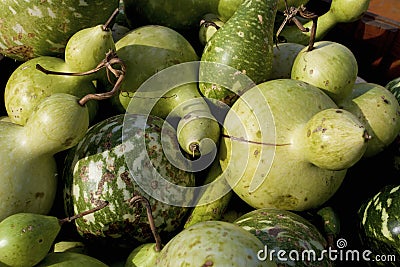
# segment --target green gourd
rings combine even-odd
[[[273,53],[273,57],[271,79],[275,79],[290,78],[291,74],[292,66],[295,59],[298,54],[305,46],[301,44],[295,43],[279,43],[273,47],[274,55]]]
[[[315,37],[315,41],[319,41],[323,39],[329,31],[333,28],[339,23],[348,23],[353,22],[361,18],[363,14],[367,11],[369,6],[370,0],[332,0],[330,5],[330,9],[325,13],[318,17],[317,27]],[[288,42],[301,43],[299,44],[307,45],[309,44],[310,36],[311,31],[305,32],[301,31],[296,25],[290,26],[286,25],[283,29],[279,36],[283,37]],[[312,25],[312,21],[309,21],[302,25],[306,28],[311,29]]]
[[[185,0],[166,0],[162,1],[156,0],[125,0],[123,1],[128,20],[133,26],[135,23],[148,24],[156,24],[165,26],[180,30],[195,29],[204,15],[211,13],[215,14],[220,20],[225,22],[231,17],[243,0],[193,0],[189,1]],[[306,4],[309,0],[288,0],[288,6],[299,6],[302,4]],[[285,8],[284,0],[278,0],[278,10],[283,11]]]
[[[144,243],[133,249],[131,253],[129,254],[124,266],[127,267],[154,267],[156,263],[157,258],[160,252],[156,250],[156,244],[154,243]]]
[[[228,81],[235,79],[239,74],[248,76],[256,85],[269,79],[272,71],[273,49],[273,32],[278,0],[245,0],[237,9],[230,19],[215,33],[207,43],[201,57],[201,61],[213,63],[216,65],[226,65],[236,70],[238,72],[231,77],[223,73]],[[227,88],[218,82],[222,73],[214,68],[209,67],[209,64],[200,64],[199,77],[200,79],[199,88],[204,97],[217,99],[230,106],[234,103],[238,96],[248,89],[242,86],[237,89],[233,88]]]
[[[342,108],[354,114],[365,126],[368,132],[371,136],[371,140],[369,140],[367,149],[364,155],[366,157],[374,156],[383,151],[393,142],[400,132],[400,106],[395,95],[386,88],[380,85],[372,83],[358,83],[353,86],[353,90],[350,96],[338,104]]]
[[[345,176],[347,168],[355,164],[364,154],[368,145],[369,136],[364,125],[350,112],[339,109],[330,97],[316,87],[304,82],[290,79],[277,79],[262,83],[245,92],[234,104],[227,114],[223,124],[224,130],[219,149],[219,159],[224,176],[236,194],[252,207],[257,208],[275,208],[300,211],[318,207],[324,203],[334,194],[341,184]]]
[[[6,264],[6,266],[33,266],[40,262],[48,253],[61,228],[59,220],[55,217],[32,213],[16,213],[4,219],[0,222],[0,263]]]
[[[13,213],[28,212],[44,214],[48,213],[52,207],[56,192],[57,178],[57,166],[53,155],[74,146],[86,133],[89,123],[88,107],[79,105],[77,97],[67,94],[56,93],[42,100],[35,109],[24,126],[4,121],[0,121],[0,168],[1,175],[0,180],[0,221]]]
[[[97,92],[92,80],[100,79],[106,75],[104,71],[86,76],[71,76],[49,75],[37,69],[38,64],[46,70],[69,73],[74,72],[84,72],[93,69],[105,58],[106,54],[109,50],[115,50],[115,45],[112,38],[112,33],[106,24],[83,29],[77,32],[69,39],[65,49],[65,60],[57,57],[47,56],[36,57],[25,62],[15,69],[9,78],[6,85],[4,94],[6,110],[12,122],[25,125],[31,113],[42,99],[54,93],[65,93],[74,95],[78,97],[82,97],[88,94]],[[93,101],[87,103],[90,113],[90,117],[92,121],[97,112],[98,106],[97,102]]]
[[[52,252],[47,255],[40,263],[35,266],[38,267],[48,267],[52,266],[63,267],[77,266],[94,267],[107,267],[108,265],[97,259],[91,256],[79,253],[73,252]]]
[[[80,1],[78,0],[52,1],[34,1],[12,0],[5,0],[0,2],[0,17],[2,22],[0,30],[0,53],[8,57],[21,61],[26,61],[35,57],[44,56],[55,56],[62,57],[65,51],[65,47],[69,38],[79,30],[97,25],[107,20],[112,13],[118,6],[119,0]]]
[[[205,178],[204,185],[207,186],[202,193],[196,205],[191,212],[187,220],[184,225],[184,228],[187,228],[194,224],[202,221],[217,220],[221,220],[222,216],[225,212],[231,199],[233,192],[228,184],[221,174],[222,174],[222,170],[218,160],[215,160],[210,167]]]
[[[183,230],[172,238],[162,249],[157,259],[155,266],[165,267],[180,266],[227,266],[238,267],[247,266],[255,267],[278,266],[267,258],[265,261],[259,260],[257,255],[259,251],[263,249],[263,243],[255,236],[235,224],[221,221],[204,221],[195,224]]]
[[[118,57],[126,64],[126,78],[122,82],[117,102],[125,110],[129,113],[140,113],[151,114],[165,119],[169,116],[179,120],[177,128],[178,141],[184,151],[192,155],[206,154],[213,150],[219,137],[220,131],[219,125],[206,102],[200,94],[197,87],[198,57],[192,45],[178,32],[168,27],[156,25],[148,25],[134,29],[116,43]],[[210,139],[211,143],[203,140]]]

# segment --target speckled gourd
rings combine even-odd
[[[232,76],[225,73],[221,73],[214,68],[210,68],[208,64],[200,64],[199,75],[200,82],[199,87],[201,92],[205,97],[218,100],[230,106],[234,103],[238,96],[242,94],[247,89],[246,84],[237,86],[239,88],[228,87],[218,82],[221,76],[228,81],[232,80],[232,85],[236,83],[234,80],[238,74],[245,75],[256,84],[263,82],[269,79],[272,71],[273,47],[273,32],[278,0],[245,0],[230,18],[208,41],[201,55],[201,61],[230,66],[238,72]]]
[[[219,156],[223,173],[236,194],[254,208],[275,208],[300,211],[318,207],[328,200],[340,186],[345,176],[347,168],[353,165],[363,156],[367,147],[368,137],[365,126],[352,113],[339,109],[330,97],[317,88],[304,82],[288,79],[276,79],[258,85],[247,91],[242,97],[237,100],[229,111],[224,122],[224,137],[221,142]]]
[[[37,64],[48,70],[68,73],[75,72],[85,72],[95,68],[105,57],[107,52],[111,50],[115,50],[115,45],[112,36],[111,30],[103,25],[99,25],[92,27],[83,29],[77,32],[69,39],[65,49],[65,59],[51,56],[40,56],[26,61],[16,68],[8,79],[5,89],[4,94],[6,110],[12,122],[24,125],[37,104],[44,98],[54,93],[66,93],[81,97],[96,92],[96,88],[93,83],[94,80],[106,80],[106,75],[105,70],[86,76],[71,76],[46,74],[36,68]],[[91,121],[95,117],[99,104],[95,101],[90,101],[87,103]]]
[[[182,221],[188,210],[187,205],[193,196],[184,194],[164,181],[184,187],[194,186],[194,174],[183,170],[173,165],[166,156],[167,150],[171,157],[181,152],[176,141],[176,132],[173,127],[159,117],[136,114],[119,114],[99,122],[92,126],[78,144],[69,151],[64,166],[63,177],[65,210],[69,216],[95,207],[97,202],[108,201],[109,205],[93,214],[74,220],[76,227],[81,236],[87,241],[125,247],[133,247],[139,243],[146,242],[153,239],[145,209],[140,206],[130,205],[129,200],[137,194],[149,200],[157,230],[162,236],[178,230]]]
[[[193,225],[177,234],[164,246],[159,255],[156,262],[156,266],[162,267],[183,266],[191,267],[192,266],[229,266],[236,267],[247,266],[252,267],[273,266],[277,266],[274,262],[267,260],[259,260],[257,256],[258,251],[263,249],[264,245],[258,238],[235,224],[221,221],[204,221]]]
[[[333,266],[333,262],[329,259],[328,255],[324,255],[323,252],[327,247],[327,241],[317,227],[301,216],[293,212],[284,210],[269,208],[264,208],[248,212],[234,221],[234,224],[238,225],[258,238],[265,246],[261,256],[272,260],[278,264],[289,266],[318,267],[325,266],[323,267]],[[315,252],[315,257],[311,254],[302,254],[304,250]],[[285,257],[279,257],[280,250],[285,252]],[[293,257],[286,257],[291,252]],[[293,253],[295,250],[298,254],[298,257]]]
[[[26,61],[35,57],[42,56],[62,56],[69,38],[79,30],[97,25],[105,22],[119,5],[119,0],[84,1],[80,0],[52,1],[31,1],[5,0],[0,2],[0,19],[2,22],[0,29],[0,53],[8,57],[21,61]]]

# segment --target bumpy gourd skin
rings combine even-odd
[[[6,0],[0,2],[0,18],[2,18],[2,25],[0,28],[0,53],[17,60],[21,61],[25,61],[38,56],[61,56],[64,52],[65,47],[69,38],[76,32],[84,28],[91,27],[105,22],[113,12],[119,5],[119,0],[81,1],[77,0],[55,1],[34,1]]]
[[[218,82],[221,76],[226,78],[226,84],[236,84],[232,81],[240,74],[245,75],[256,84],[263,82],[269,79],[272,71],[273,47],[273,34],[274,22],[277,10],[277,4],[278,0],[245,0],[237,9],[230,19],[215,33],[207,43],[201,57],[201,61],[230,66],[238,72],[231,77],[227,74],[209,67],[208,64],[201,64],[199,72],[200,81],[199,86],[200,91],[205,97],[217,99],[230,106],[244,90],[249,89],[241,86],[237,89],[232,87],[228,88],[224,85]]]

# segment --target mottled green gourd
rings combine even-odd
[[[58,169],[53,155],[74,146],[84,135],[88,129],[89,119],[87,107],[78,104],[78,97],[66,94],[54,94],[41,101],[25,126],[3,121],[0,122],[0,169],[1,174],[0,179],[0,221],[12,214],[20,212],[30,212],[44,214],[48,213],[52,207],[56,191]]]
[[[220,163],[226,179],[238,196],[254,208],[274,208],[300,211],[319,207],[333,195],[339,187],[345,176],[347,168],[357,162],[366,150],[368,138],[365,133],[365,126],[351,113],[340,110],[330,97],[317,88],[307,83],[290,79],[277,79],[262,83],[250,89],[237,100],[229,111],[223,124],[225,137],[221,141],[219,155]]]
[[[317,29],[315,37],[315,40],[318,41],[322,40],[330,30],[334,28],[338,23],[348,23],[353,22],[361,18],[363,14],[367,11],[369,6],[370,0],[332,0],[330,4],[330,9],[325,13],[318,17]],[[287,42],[291,42],[306,45],[309,43],[311,31],[305,32],[300,31],[298,27],[294,25],[286,25],[280,34]],[[311,29],[312,25],[312,20],[302,25],[306,28]]]
[[[354,85],[352,93],[349,97],[337,105],[352,113],[364,124],[366,129],[371,137],[368,143],[367,149],[364,155],[366,157],[370,157],[376,155],[381,152],[393,142],[400,131],[400,106],[395,95],[383,86],[372,83],[360,83]]]
[[[46,74],[36,68],[37,64],[50,71],[65,72],[69,73],[74,72],[84,72],[93,69],[105,58],[106,54],[109,50],[115,50],[115,45],[112,38],[112,34],[111,30],[103,25],[98,25],[93,27],[83,29],[77,32],[69,39],[65,49],[65,60],[57,57],[42,56],[31,59],[23,63],[12,73],[7,82],[4,94],[6,110],[12,122],[25,125],[30,115],[38,103],[44,98],[54,93],[65,93],[74,95],[80,98],[88,94],[96,92],[96,88],[92,82],[97,79],[106,80],[106,72],[102,70],[92,75],[84,76],[76,76],[56,75]],[[91,120],[95,117],[99,104],[95,101],[90,101],[87,103]]]
[[[119,0],[83,1],[78,0],[54,1],[33,1],[5,0],[0,2],[0,19],[2,22],[0,30],[0,53],[8,57],[21,61],[26,61],[35,57],[44,56],[63,56],[68,39],[79,30],[97,25],[106,21],[116,8],[118,8]]]
[[[230,19],[217,31],[207,43],[201,57],[201,61],[211,62],[217,64],[229,65],[239,73],[247,76],[256,84],[266,81],[270,78],[272,69],[273,51],[273,32],[278,0],[245,0],[237,9]],[[236,79],[237,73],[231,76],[221,73],[212,68],[207,65],[200,64],[199,77],[200,78],[199,89],[205,97],[216,99],[230,106],[234,103],[238,96],[248,89],[244,85],[237,88],[227,88],[219,83],[217,83],[220,75],[226,75],[225,79],[234,84],[234,79]]]
[[[172,164],[166,154],[178,161],[174,162],[180,164],[179,159],[174,156],[182,153],[176,141],[176,132],[173,127],[159,117],[136,114],[121,114],[106,119],[92,126],[78,144],[69,152],[64,165],[63,177],[64,189],[64,197],[66,212],[70,215],[91,209],[99,202],[108,201],[109,205],[93,214],[74,220],[78,232],[89,242],[97,242],[111,246],[130,247],[153,239],[146,211],[141,206],[131,205],[128,201],[137,194],[149,200],[156,227],[161,236],[178,230],[188,210],[187,203],[191,201],[192,195],[182,193],[166,181],[185,187],[194,186],[194,174],[180,169]]]
[[[6,264],[6,266],[34,266],[42,260],[48,253],[61,228],[60,222],[56,217],[30,213],[16,213],[4,219],[0,222],[0,263]]]
[[[333,266],[333,262],[329,258],[327,254],[323,255],[323,251],[327,248],[327,241],[317,228],[307,220],[299,215],[290,211],[268,208],[264,208],[248,212],[234,221],[234,223],[255,236],[264,244],[262,253],[260,254],[261,258],[267,258],[283,266],[324,267]],[[302,252],[306,250],[315,252],[315,258],[312,254],[306,255],[302,258]],[[285,256],[281,258],[280,250],[285,251]],[[298,253],[298,257],[294,252],[294,251]],[[293,253],[289,258],[289,253]]]
[[[400,185],[386,185],[369,198],[362,203],[358,211],[359,232],[359,236],[363,246],[364,247],[372,252],[370,259],[384,255],[387,256],[387,261],[375,262],[378,266],[397,266],[400,255],[400,236],[398,230],[400,226],[399,206],[400,200]]]
[[[164,246],[159,255],[156,262],[156,267],[195,266],[226,266],[239,267],[246,266],[253,267],[278,266],[267,258],[265,261],[258,259],[258,251],[263,249],[264,245],[258,238],[235,224],[219,221],[204,221],[193,225],[185,229],[176,235]]]

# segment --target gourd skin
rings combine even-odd
[[[67,94],[54,94],[41,102],[25,126],[2,121],[0,123],[0,154],[2,159],[0,163],[0,220],[12,214],[19,212],[29,212],[46,214],[50,211],[55,197],[57,181],[57,167],[53,154],[74,146],[83,136],[89,126],[89,117],[87,107],[80,106],[77,102],[78,98]]]
[[[316,42],[324,38],[326,35],[336,24],[341,23],[349,23],[357,20],[367,11],[369,6],[370,0],[332,0],[331,6],[329,11],[319,17],[318,20],[317,29],[315,37]],[[284,37],[287,42],[292,42],[301,44],[306,45],[309,43],[310,36],[310,32],[303,32],[298,29],[297,26],[285,26],[280,35]],[[312,20],[302,25],[306,28],[311,29],[312,25]]]
[[[118,6],[119,0],[113,0],[81,1],[77,0],[51,1],[31,1],[9,0],[4,0],[0,2],[0,16],[2,19],[2,26],[0,29],[0,53],[8,57],[21,61],[26,61],[35,57],[42,56],[59,56],[63,54],[68,40],[78,30],[105,22],[112,13]]]
[[[224,124],[224,132],[226,136],[240,137],[255,142],[261,142],[266,144],[250,143],[229,138],[222,138],[220,148],[219,157],[222,169],[229,183],[237,194],[249,204],[256,208],[278,208],[299,211],[317,207],[330,198],[339,187],[345,177],[346,169],[337,171],[322,169],[310,163],[304,154],[304,146],[305,138],[302,134],[304,126],[313,116],[324,109],[337,108],[336,104],[325,94],[317,88],[303,82],[287,79],[271,81],[258,85],[259,91],[251,89],[244,94],[234,105],[227,115]],[[258,181],[260,185],[251,191],[251,184]]]
[[[278,0],[245,0],[237,9],[230,19],[211,37],[204,48],[201,58],[201,62],[206,62],[229,66],[238,72],[231,77],[224,72],[227,81],[233,80],[241,75],[245,75],[256,84],[263,82],[269,79],[272,71],[273,49],[273,35],[274,21],[276,16]],[[199,76],[200,78],[199,88],[201,92],[205,97],[217,99],[230,107],[241,93],[248,88],[239,88],[238,90],[231,88],[227,88],[217,82],[219,77],[222,77],[221,72],[209,67],[209,64],[200,64]]]

